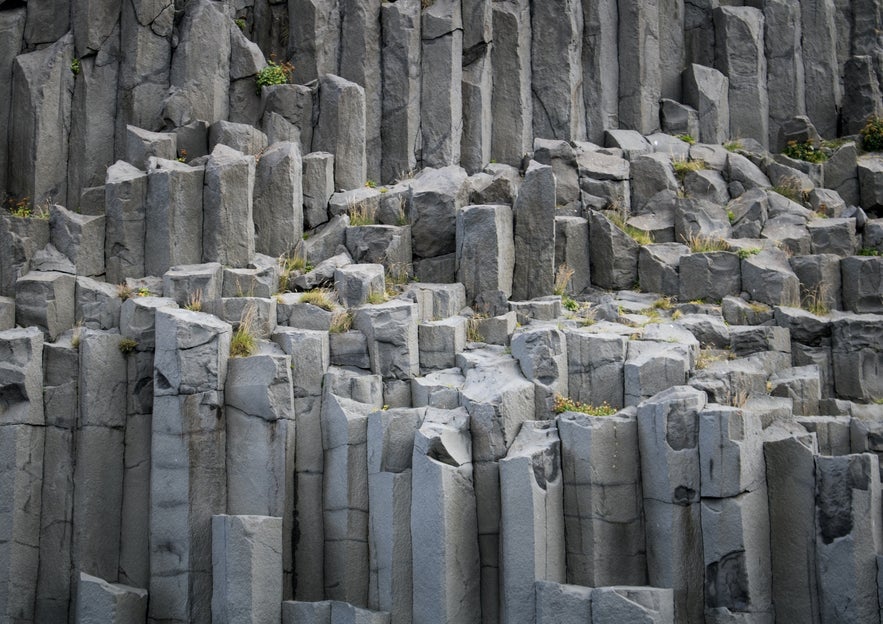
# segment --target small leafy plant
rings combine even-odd
[[[614,414],[618,411],[605,401],[600,405],[596,406],[574,400],[560,395],[556,395],[553,401],[553,409],[554,413],[559,414],[566,412],[577,412],[593,416],[609,416]]]
[[[640,245],[648,245],[654,242],[652,235],[649,233],[629,225],[619,212],[612,213],[606,213],[610,221],[634,240]]]
[[[256,91],[259,95],[262,88],[266,86],[280,85],[289,83],[295,67],[289,62],[276,63],[273,59],[268,61],[267,66],[258,72],[255,79],[256,83]]]
[[[734,152],[743,149],[743,145],[740,140],[736,139],[737,140],[732,140],[723,144],[723,146],[727,151]]]
[[[862,143],[862,148],[866,151],[883,151],[883,118],[875,115],[870,117],[860,132]]]
[[[750,248],[743,248],[738,250],[737,253],[740,259],[746,259],[761,252],[761,248],[754,247]]]
[[[131,338],[122,338],[119,343],[119,349],[125,356],[131,353],[138,347],[138,342]]]
[[[234,22],[241,31],[245,31],[246,27],[246,20],[243,18],[238,18],[234,20]]]
[[[81,63],[79,58],[74,58],[71,63],[70,69],[74,76],[78,76],[81,72]]]
[[[870,256],[874,257],[883,255],[880,250],[875,249],[871,248],[862,248],[858,253],[859,256]]]
[[[813,163],[820,163],[825,161],[829,158],[825,152],[815,147],[812,142],[808,141],[804,142],[798,142],[793,140],[788,142],[786,146],[781,152],[786,156],[795,159]]]
[[[682,134],[676,135],[678,139],[687,143],[690,145],[694,145],[696,143],[696,139],[690,134]]]

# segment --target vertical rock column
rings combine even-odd
[[[204,218],[202,207],[206,167],[193,167],[176,161],[151,157],[148,162],[146,217],[146,231],[144,239],[144,270],[146,275],[163,275],[171,266],[197,264],[201,262],[203,253],[202,245]],[[216,163],[213,160],[213,184],[222,184]],[[232,193],[241,194],[241,189],[235,189]],[[129,227],[135,228],[138,224],[133,222]],[[217,200],[216,196],[212,193],[211,200]],[[237,202],[246,200],[240,196]]]
[[[859,622],[874,622],[879,616],[876,594],[876,560],[881,548],[881,495],[878,457],[870,452],[836,457],[816,456],[816,546],[821,622],[836,620]]]
[[[75,486],[73,504],[73,560],[74,568],[114,582],[118,577],[119,563],[121,515],[123,492],[127,386],[125,357],[121,351],[119,334],[86,329],[81,332],[79,350],[79,418],[76,431],[76,467],[74,477]],[[95,526],[103,526],[103,531],[95,531]]]
[[[255,252],[275,257],[289,254],[302,239],[303,231],[303,192],[302,188],[303,166],[301,154],[297,143],[287,142],[279,142],[266,149],[257,164],[254,193]]]
[[[660,89],[661,97],[681,102],[681,72],[685,65],[686,57],[685,51],[686,43],[685,29],[686,21],[686,7],[688,3],[683,0],[658,0],[659,40],[660,80]]]
[[[552,294],[554,284],[556,185],[552,167],[532,161],[526,172],[514,204],[514,230],[515,264],[512,293],[513,300],[527,300]]]
[[[586,115],[586,128],[588,141],[603,144],[604,130],[619,127],[618,5],[617,0],[582,1],[583,23],[582,60],[584,108]]]
[[[714,18],[716,41],[715,67],[729,78],[730,136],[735,138],[742,137],[754,138],[766,147],[769,136],[769,103],[767,85],[767,63],[764,51],[764,14],[752,7],[737,7],[725,6],[715,9]]]
[[[797,0],[768,0],[763,8],[765,27],[764,33],[767,64],[767,87],[769,95],[769,114],[770,118],[769,137],[770,150],[780,151],[784,146],[779,140],[779,131],[783,124],[793,116],[805,114],[805,98],[804,67],[801,30],[801,3]]]
[[[499,618],[500,596],[499,566],[500,500],[499,462],[513,442],[523,422],[535,418],[535,385],[522,376],[517,361],[510,356],[484,352],[457,355],[457,362],[467,379],[461,390],[460,404],[469,412],[478,523],[478,541],[481,560],[481,617],[483,622],[497,622]],[[415,558],[415,570],[418,564]]]
[[[365,143],[367,178],[376,181],[380,178],[381,162],[382,73],[381,62],[381,0],[340,0],[341,26],[339,69],[340,76],[363,87],[365,94]]]
[[[382,155],[380,181],[387,182],[400,178],[416,167],[416,154],[420,120],[421,48],[421,0],[400,0],[394,3],[381,3],[382,61],[383,91],[381,129]]]
[[[120,160],[107,169],[105,184],[105,202],[106,218],[105,241],[105,264],[107,281],[111,283],[123,283],[127,277],[136,278],[145,276],[145,256],[146,200],[148,184],[148,178],[146,174],[125,161]]]
[[[803,56],[805,75],[806,99],[806,112],[822,137],[837,137],[838,110],[841,102],[840,68],[837,58],[837,36],[834,0],[805,0],[800,2],[803,38]]]
[[[321,77],[326,74],[335,74],[338,70],[338,65],[340,38],[340,13],[339,0],[288,0],[289,28],[289,57],[295,59],[294,81],[300,85]]]
[[[367,166],[365,146],[366,140],[366,102],[364,89],[356,84],[334,75],[327,74],[321,77],[319,83],[319,106],[318,123],[313,132],[312,151],[327,151],[334,155],[334,182],[337,189],[355,189],[363,186],[367,178]]]
[[[492,117],[494,121],[492,128],[492,156],[499,162],[515,166],[520,165],[523,155],[530,151],[533,139],[531,80],[531,42],[530,3],[526,0],[504,0],[492,3],[494,42],[492,53],[493,75]]]
[[[508,299],[512,292],[512,279],[514,267],[514,244],[512,211],[510,207],[503,205],[487,205],[483,206],[467,206],[457,212],[457,281],[465,286],[466,298],[469,303],[476,301],[484,294],[501,293]]]
[[[344,601],[365,608],[368,603],[369,570],[368,529],[367,416],[374,409],[371,405],[335,395],[326,390],[322,404],[322,440],[324,455],[323,501],[324,505],[324,558],[325,594],[328,599]]]
[[[203,262],[218,262],[229,267],[245,267],[253,259],[254,251],[253,191],[255,175],[255,158],[219,144],[214,149],[205,167],[203,202],[202,248]]]
[[[46,200],[65,205],[67,200],[67,170],[71,105],[74,80],[70,67],[74,52],[72,35],[68,34],[49,47],[16,57],[13,68],[10,118],[15,120],[9,130],[9,168],[8,191],[18,198],[29,198],[35,205]]]
[[[281,619],[282,589],[282,542],[283,522],[281,518],[256,515],[215,515],[211,523],[211,541],[213,572],[211,620],[214,624],[278,624]]]
[[[12,622],[33,622],[38,573],[44,448],[45,440],[42,383],[43,336],[39,329],[31,327],[26,329],[11,329],[0,332],[0,389],[4,397],[4,409],[0,416],[0,523],[3,529],[0,533],[0,619]]]
[[[436,167],[457,164],[460,158],[462,125],[462,89],[463,61],[462,57],[463,31],[461,4],[458,0],[435,0],[423,11],[421,37],[422,47],[421,120],[420,124],[422,141],[421,160],[423,166]]]
[[[583,88],[582,52],[583,36],[583,16],[581,2],[577,0],[556,0],[533,4],[531,18],[532,46],[531,50],[533,119],[533,137],[552,139],[581,140],[585,138],[585,103],[582,96]]]
[[[35,621],[68,621],[72,574],[71,548],[73,511],[75,454],[74,433],[77,421],[78,404],[79,352],[69,341],[59,340],[53,344],[43,344],[43,402],[46,421],[42,500],[40,523],[40,564],[35,617]]]
[[[642,513],[640,466],[638,451],[638,427],[634,413],[623,412],[614,416],[588,416],[572,412],[566,412],[557,418],[561,441],[564,488],[564,515],[566,542],[566,574],[568,583],[590,587],[621,585],[641,586],[647,583],[644,527]]]
[[[619,122],[623,128],[635,130],[643,134],[650,134],[659,127],[658,103],[661,95],[661,76],[659,32],[659,0],[624,0],[619,2]]]
[[[26,17],[26,10],[24,6],[18,9],[0,12],[0,90],[7,94],[12,92],[13,69],[15,58],[21,50]],[[7,188],[7,167],[9,158],[8,147],[8,137],[13,124],[10,114],[12,102],[8,96],[0,100],[0,188]]]
[[[474,624],[484,621],[480,597],[480,570],[476,520],[476,495],[474,491],[469,416],[463,409],[445,410],[429,408],[414,441],[412,486],[411,525],[413,569],[413,624],[433,624],[440,621]]]
[[[154,408],[152,425],[150,523],[150,618],[173,623],[207,623],[211,621],[212,559],[210,539],[212,516],[226,511],[226,426],[223,408],[223,395],[232,329],[229,325],[208,314],[183,310],[159,310],[156,314],[156,351],[154,373]]]
[[[281,555],[281,565],[287,582],[286,589],[290,596],[293,571],[293,545],[295,502],[295,417],[290,356],[276,352],[229,359],[225,393],[227,485],[227,510],[230,514],[255,516],[272,516],[281,519],[282,527],[278,548]]]
[[[815,513],[815,495],[816,485],[814,456],[819,451],[815,435],[808,434],[800,437],[789,437],[763,442],[768,489],[770,530],[772,535],[788,535],[789,539],[771,539],[772,596],[776,621],[820,623],[817,571]]]
[[[279,327],[272,338],[292,359],[291,371],[296,419],[295,482],[297,506],[294,510],[297,529],[295,538],[293,579],[286,579],[285,594],[287,600],[290,585],[295,581],[294,596],[299,600],[321,600],[324,596],[323,547],[323,482],[324,462],[320,416],[321,412],[323,379],[329,365],[329,332]]]
[[[565,554],[563,500],[563,481],[561,471],[561,447],[555,421],[529,421],[523,425],[505,458],[500,460],[501,514],[501,621],[506,624],[534,623],[536,610],[534,586],[536,581],[564,582],[565,573]]]
[[[471,173],[478,171],[491,160],[493,75],[492,71],[493,21],[492,2],[488,0],[467,0],[461,3],[463,19],[463,70],[462,93],[463,127],[460,156],[461,165]]]
[[[408,624],[412,617],[412,541],[411,537],[412,459],[415,435],[424,418],[425,408],[401,408],[374,412],[369,415],[368,426],[369,547],[370,563],[369,592],[369,608],[390,613],[390,624]]]
[[[639,405],[637,415],[647,546],[647,561],[650,585],[674,589],[675,617],[677,621],[702,622],[704,617],[704,580],[700,504],[699,413],[707,403],[705,393],[688,386],[675,386],[659,393]]]

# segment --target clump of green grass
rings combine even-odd
[[[879,151],[883,150],[883,118],[874,115],[869,117],[865,125],[860,132],[861,137],[862,149],[866,151]]]
[[[701,253],[723,251],[729,251],[730,248],[728,243],[720,237],[706,236],[697,233],[689,235],[685,238],[684,242],[690,249],[692,253]]]
[[[571,312],[576,312],[579,310],[580,306],[578,302],[570,296],[564,295],[561,301],[562,307]]]
[[[731,210],[727,210],[727,216],[730,223],[731,224],[735,223],[736,217],[735,212]]]
[[[676,139],[677,138],[689,144],[689,145],[693,145],[696,143],[696,139],[690,134],[685,133],[685,134],[676,135]]]
[[[278,292],[287,292],[290,279],[293,273],[303,273],[311,271],[314,267],[304,259],[300,253],[296,252],[291,254],[284,254],[278,259],[279,269],[279,275],[277,289]]]
[[[629,225],[619,212],[608,212],[607,216],[611,222],[624,232],[640,245],[648,245],[654,242],[652,235],[649,233]]]
[[[741,141],[737,139],[724,143],[723,146],[727,151],[734,152],[743,149],[743,145]]]
[[[374,305],[381,304],[388,301],[388,294],[384,291],[373,291],[368,294],[367,301],[368,303]]]
[[[184,307],[186,310],[198,312],[202,311],[203,307],[202,294],[202,289],[198,289],[193,293],[191,293]]]
[[[671,161],[678,180],[682,183],[689,172],[702,170],[706,168],[706,163],[702,160],[687,160],[683,158],[676,158]]]
[[[761,248],[754,247],[750,248],[743,248],[738,250],[737,253],[740,259],[746,259],[761,252]]]
[[[800,203],[803,197],[803,190],[799,181],[794,177],[789,176],[782,179],[778,185],[771,187],[773,191],[793,201]]]
[[[592,416],[608,416],[616,414],[618,410],[609,405],[606,401],[597,406],[577,401],[560,395],[556,395],[553,401],[553,410],[555,414],[560,414],[564,412],[576,412],[586,414]]]
[[[257,352],[257,339],[252,332],[256,314],[254,306],[249,306],[242,315],[239,323],[232,336],[230,346],[230,357],[248,357]]]
[[[317,288],[302,294],[301,299],[301,303],[308,303],[332,312],[335,306],[334,295],[330,289],[322,288]]]
[[[119,343],[119,349],[125,356],[131,353],[138,347],[138,342],[131,338],[122,338]]]
[[[858,255],[863,256],[878,256],[883,255],[880,250],[875,249],[871,248],[862,248],[858,253]]]

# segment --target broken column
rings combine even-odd
[[[514,266],[514,245],[512,211],[510,207],[502,205],[487,205],[483,206],[468,206],[457,212],[457,281],[465,285],[467,301],[472,302],[485,293],[502,292],[507,298],[511,295]]]
[[[530,151],[533,139],[531,81],[531,27],[530,4],[527,0],[508,0],[492,3],[494,42],[492,54],[493,74],[492,118],[493,122],[491,155],[500,162],[515,166],[519,165],[524,154]]]
[[[531,421],[524,424],[505,457],[500,462],[501,514],[501,620],[511,624],[535,622],[535,595],[533,589],[536,580],[563,582],[565,575],[565,552],[563,509],[563,482],[561,474],[561,448],[555,421]]]
[[[423,166],[436,167],[457,164],[460,158],[462,120],[462,50],[463,28],[460,2],[453,0],[435,0],[424,9],[422,14],[421,87],[420,125],[422,142],[421,161]]]
[[[659,24],[659,4],[657,0],[648,1],[630,1],[619,4],[619,117],[620,127],[634,130],[646,135],[655,131],[659,126],[659,100],[661,96],[660,37]]]
[[[463,27],[463,44],[462,110],[463,124],[460,153],[460,164],[471,173],[479,172],[491,159],[492,137],[492,122],[493,74],[492,70],[493,24],[492,3],[481,0],[469,0],[461,4]]]
[[[0,416],[0,488],[5,494],[0,500],[0,526],[4,527],[0,537],[0,614],[3,620],[29,622],[34,621],[35,598],[37,590],[39,556],[41,501],[44,473],[45,418],[43,412],[42,371],[43,336],[37,328],[7,330],[0,332],[0,352],[2,359],[0,366],[0,384],[4,397],[4,408]]]
[[[218,143],[206,163],[203,202],[203,262],[216,262],[233,267],[246,267],[253,257],[255,252],[254,242],[253,191],[255,177],[255,158]]]
[[[106,212],[105,253],[106,277],[110,283],[120,283],[130,277],[135,278],[145,276],[145,256],[146,200],[148,184],[147,175],[125,161],[118,161],[107,169],[107,176],[105,182],[105,208]]]
[[[335,187],[339,189],[354,189],[363,186],[367,179],[367,167],[365,147],[366,136],[365,99],[365,90],[358,85],[333,74],[326,74],[321,77],[319,84],[319,121],[314,131],[312,146],[312,151],[325,151],[334,154],[334,177]]]
[[[513,207],[515,223],[514,230],[514,240],[515,266],[512,291],[512,298],[516,300],[527,300],[552,294],[555,279],[554,252],[556,196],[556,181],[551,167],[532,161],[526,172]]]
[[[469,416],[462,408],[447,411],[428,407],[425,419],[415,437],[413,456],[411,536],[413,565],[413,623],[430,624],[441,621],[477,624],[483,620],[480,599],[480,570],[476,520],[476,498],[474,489]]]
[[[564,518],[566,539],[567,581],[574,584],[595,587],[611,585],[643,585],[647,582],[645,544],[641,499],[640,463],[638,459],[638,427],[634,413],[622,412],[612,416],[591,416],[566,411],[557,418],[562,454],[561,459],[564,483]]]
[[[131,230],[133,235],[137,234],[138,225],[142,227],[144,263],[144,275],[162,275],[172,266],[187,264],[196,264],[202,261],[203,215],[203,192],[205,168],[191,166],[172,160],[166,160],[150,157],[148,164],[146,207],[146,222],[140,223],[122,222],[123,231]],[[140,275],[124,275],[124,277],[140,277]],[[120,260],[121,265],[125,259],[124,255]]]
[[[275,257],[289,254],[302,239],[303,225],[302,162],[299,146],[295,143],[281,142],[273,145],[264,152],[256,167],[254,195],[255,252]]]
[[[152,425],[150,519],[150,618],[179,623],[211,621],[212,558],[210,541],[205,538],[211,530],[211,517],[226,510],[226,426],[223,408],[223,395],[232,330],[230,325],[202,312],[169,309],[156,312],[156,350],[154,376],[154,408]]]

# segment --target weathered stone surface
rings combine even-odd
[[[679,270],[680,284],[680,299],[684,301],[706,298],[718,300],[728,296],[736,295],[741,291],[742,285],[739,268],[740,262],[738,255],[730,252],[705,252],[685,255],[680,258]]]
[[[836,392],[839,396],[852,399],[867,400],[879,396],[883,389],[883,381],[877,372],[880,368],[883,357],[883,334],[879,322],[879,317],[874,315],[848,315],[835,320],[832,325],[832,353],[834,365],[834,379]]]
[[[108,169],[105,186],[106,227],[105,236],[106,272],[108,280],[118,284],[128,277],[140,277],[145,275],[145,235],[146,201],[148,185],[148,176],[124,161],[118,161]]]
[[[177,136],[173,133],[165,133],[153,132],[131,125],[126,125],[126,162],[143,171],[148,169],[149,159],[153,157],[168,160],[174,160],[178,157],[177,146]]]
[[[835,136],[837,132],[837,109],[841,102],[841,86],[838,80],[837,37],[834,16],[834,2],[830,0],[813,0],[800,3],[803,38],[803,50],[806,90],[806,113],[823,137]]]
[[[319,123],[315,128],[312,147],[313,151],[326,151],[334,154],[334,180],[336,188],[351,189],[364,185],[367,178],[367,167],[365,147],[366,134],[365,99],[365,91],[359,85],[334,75],[326,74],[320,78],[319,95]]]
[[[303,194],[302,187],[303,169],[299,147],[293,143],[281,142],[272,146],[263,153],[255,171],[254,206],[255,251],[276,257],[290,253],[301,240],[303,232]]]
[[[870,313],[879,314],[883,313],[883,258],[871,256],[855,256],[842,259],[840,264],[843,288],[843,308],[858,313]]]
[[[638,255],[639,245],[622,230],[611,222],[603,213],[592,211],[589,218],[590,230],[590,253],[593,282],[601,287],[611,289],[623,289],[630,288],[638,277]]]
[[[659,2],[655,0],[648,2],[629,2],[619,8],[619,45],[635,51],[635,55],[620,56],[619,91],[619,121],[621,126],[648,135],[659,127],[658,105],[661,94],[662,80],[659,62],[660,56],[660,25]]]
[[[251,260],[255,251],[254,240],[253,191],[255,179],[255,158],[219,144],[213,151],[206,164],[203,203],[203,249],[202,254],[204,262],[219,262],[228,266],[239,267],[246,266]]]
[[[194,307],[197,302],[202,303],[211,302],[222,297],[222,289],[223,269],[219,263],[206,263],[195,265],[180,265],[172,267],[163,275],[163,291],[167,297],[173,299],[182,307],[190,305]]]
[[[419,373],[419,354],[416,304],[394,300],[374,306],[363,306],[354,312],[353,326],[364,333],[367,338],[372,373],[379,374],[384,378],[409,379]]]
[[[512,289],[512,297],[517,300],[525,300],[552,294],[555,272],[554,259],[554,244],[548,244],[555,239],[555,178],[551,167],[534,162],[527,169],[524,182],[521,186],[513,208],[515,224],[514,229],[514,245],[515,265]]]
[[[730,136],[729,80],[726,75],[712,68],[697,64],[691,64],[685,71],[683,75],[683,89],[685,101],[698,111],[699,119],[699,137],[703,142],[713,144],[725,142]]]
[[[147,590],[120,584],[112,583],[80,571],[77,582],[76,619],[77,624],[97,624],[102,621],[115,624],[146,622],[148,594]]]
[[[769,94],[769,114],[770,118],[769,139],[770,149],[778,151],[785,147],[787,140],[784,135],[779,136],[783,126],[795,115],[804,115],[806,94],[804,76],[804,63],[802,43],[801,4],[792,0],[773,0],[763,4],[765,52],[767,60],[767,86]]]
[[[18,279],[15,285],[16,313],[16,323],[22,327],[36,326],[46,333],[50,341],[54,341],[61,333],[73,327],[75,320],[75,279],[73,275],[55,272],[37,272],[33,271]]]
[[[411,228],[413,254],[417,258],[430,258],[452,253],[456,250],[456,225],[457,213],[468,201],[468,186],[466,172],[458,167],[446,167],[439,169],[425,169],[415,177],[411,185],[412,193],[408,218]]]
[[[492,50],[493,80],[494,87],[492,102],[493,119],[498,120],[493,125],[491,155],[500,162],[515,166],[520,165],[523,155],[531,149],[533,135],[533,109],[531,91],[531,20],[530,3],[525,0],[511,0],[492,4],[494,41]],[[508,120],[505,124],[498,122],[502,119]]]

